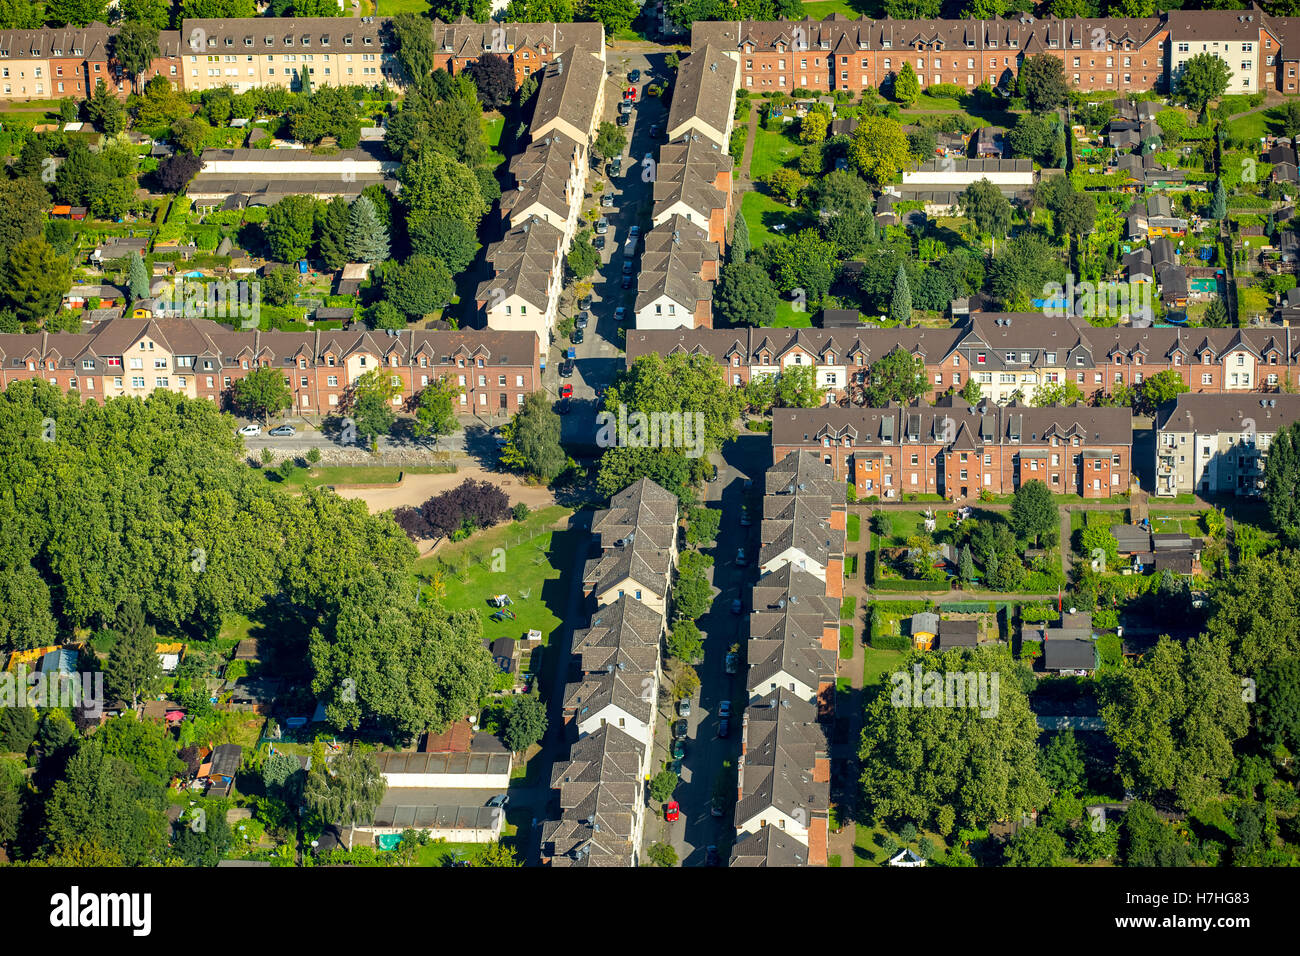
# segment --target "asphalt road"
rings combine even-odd
[[[714,559],[711,580],[716,592],[712,608],[697,622],[704,635],[704,661],[696,666],[702,687],[692,703],[681,782],[673,795],[682,809],[679,821],[669,824],[652,804],[645,829],[645,845],[664,839],[672,843],[683,866],[704,866],[707,845],[718,845],[720,861],[724,863],[734,836],[735,770],[741,742],[741,717],[745,701],[743,670],[734,675],[725,674],[725,656],[731,646],[748,638],[745,624],[749,610],[749,584],[755,579],[763,475],[770,462],[770,448],[763,435],[745,432],[724,450],[717,482],[705,484],[707,504],[723,511],[718,540],[708,552]],[[672,722],[679,718],[664,704],[655,737],[655,772],[668,757]],[[729,737],[719,738],[718,703],[725,698],[733,701]],[[754,524],[744,528],[739,524],[741,505],[749,501]],[[724,791],[720,818],[710,814],[716,789]],[[744,567],[736,566],[736,550],[743,546],[749,563]],[[741,615],[731,613],[731,601],[739,596],[743,603]],[[753,488],[746,493],[743,480],[753,478]],[[719,776],[728,773],[726,785],[719,786]]]
[[[600,406],[595,390],[607,387],[625,366],[615,309],[622,304],[628,310],[622,328],[631,327],[642,241],[633,250],[625,243],[632,225],[640,225],[642,238],[650,226],[653,182],[641,160],[649,152],[657,156],[659,141],[651,139],[650,126],[666,124],[666,111],[660,98],[644,96],[645,86],[663,76],[662,55],[652,58],[658,65],[658,73],[652,73],[651,58],[639,53],[627,53],[611,58],[605,98],[605,121],[615,122],[629,70],[640,69],[642,74],[637,84],[638,96],[628,127],[622,127],[628,139],[619,176],[606,176],[606,163],[590,171],[587,184],[589,193],[582,213],[594,208],[609,221],[599,271],[592,277],[593,295],[583,343],[575,345],[567,340],[557,340],[548,359],[545,386],[557,395],[560,384],[573,384],[571,408],[562,425],[562,442],[594,449],[596,436],[595,416]],[[576,349],[575,371],[571,377],[561,379],[558,373],[567,348]],[[624,262],[632,258],[632,288],[621,289]],[[614,207],[599,207],[599,196],[611,193],[616,197]],[[593,189],[597,182],[604,182],[599,195]]]

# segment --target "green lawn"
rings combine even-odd
[[[855,617],[856,611],[856,596],[847,596],[842,599],[840,616],[841,620],[851,620]]]
[[[773,231],[770,226],[784,224],[786,234],[800,225],[803,219],[797,211],[765,194],[755,191],[751,191],[744,194],[741,205],[741,213],[745,218],[750,233],[751,245],[756,248],[765,244],[781,233],[781,230]],[[783,300],[778,306],[778,317],[782,307],[790,310],[790,316],[794,315],[791,303]],[[804,325],[810,325],[811,316],[805,312],[802,316]]]
[[[469,539],[465,545],[417,562],[416,569],[436,582],[440,576],[444,594],[441,602],[450,608],[477,609],[483,622],[483,636],[491,641],[499,637],[519,638],[532,628],[542,632],[544,645],[560,624],[568,593],[567,581],[573,565],[577,537],[574,532],[548,530],[548,526],[572,512],[558,505],[534,513],[523,524],[510,523]],[[489,619],[494,610],[488,603],[488,597],[500,593],[509,594],[516,618],[497,622]],[[484,557],[482,563],[472,563],[474,557]]]
[[[883,685],[887,679],[886,675],[898,669],[904,659],[906,652],[881,650],[867,646],[864,650],[864,687],[871,687],[879,684]]]
[[[861,526],[861,516],[856,513],[848,514],[847,523],[847,539],[851,542],[856,542],[860,540]]]
[[[391,17],[404,12],[413,12],[423,15],[428,13],[430,6],[427,0],[375,0],[378,8],[378,15]]]
[[[791,165],[798,159],[803,147],[789,132],[799,124],[795,123],[780,130],[766,130],[756,121],[750,169],[750,179],[758,181],[781,166]]]
[[[812,313],[805,308],[795,309],[795,303],[782,298],[778,300],[777,312],[773,327],[784,328],[803,328],[812,326]]]
[[[869,827],[862,824],[856,825],[854,846],[855,866],[884,866],[889,857],[876,841],[877,836],[886,833],[886,828],[882,826]],[[935,846],[936,853],[943,853],[947,851],[947,843],[938,833],[926,830],[918,831],[917,840],[909,845],[915,850],[920,837],[928,837]]]
[[[1228,125],[1229,135],[1235,138],[1242,138],[1256,141],[1270,133],[1282,133],[1281,118],[1275,108],[1249,114],[1231,121]]]
[[[487,144],[495,150],[499,145],[504,128],[505,122],[505,118],[499,115],[491,118],[484,117],[484,138]]]
[[[281,484],[287,488],[296,490],[327,485],[340,486],[363,484],[382,484],[399,482],[404,473],[413,474],[449,473],[455,471],[455,466],[417,466],[405,467],[370,465],[353,466],[329,466],[295,470],[287,479],[281,479],[272,467],[264,470],[267,479]]]
[[[854,651],[854,629],[852,625],[841,625],[840,630],[840,634],[839,655],[841,659],[851,659]]]
[[[1151,528],[1154,533],[1165,534],[1181,532],[1194,537],[1205,535],[1199,512],[1179,512],[1170,514],[1151,513],[1150,518]]]
[[[878,513],[888,515],[891,531],[891,541],[880,543],[895,546],[904,546],[908,538],[924,533],[924,511],[883,511]],[[936,534],[952,527],[953,519],[948,517],[946,511],[936,508],[934,510],[936,522]]]
[[[833,14],[839,13],[852,19],[856,19],[863,14],[871,13],[873,8],[861,0],[850,3],[843,0],[815,0],[803,4],[803,10],[806,15],[816,20],[822,20]]]

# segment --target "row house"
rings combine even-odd
[[[733,128],[736,92],[739,87],[739,71],[736,61],[724,53],[725,48],[706,42],[692,44],[692,53],[679,62],[665,130],[669,141],[676,141],[691,133],[700,135],[724,151],[728,149]]]
[[[648,479],[641,479],[610,499],[610,507],[597,513],[592,522],[592,534],[599,548],[598,554],[587,561],[583,574],[584,593],[602,607],[628,594],[665,615],[667,608],[667,599],[675,566],[679,503],[676,496]]]
[[[458,74],[486,53],[492,53],[506,59],[513,69],[516,90],[527,78],[538,74],[557,57],[559,51],[575,48],[596,55],[603,63],[606,55],[604,27],[598,22],[548,23],[502,23],[494,21],[479,23],[464,16],[449,24],[437,19],[432,22],[433,44],[433,67]]]
[[[1147,18],[1036,18],[1025,15],[985,20],[872,20],[835,14],[823,20],[696,22],[692,28],[692,47],[716,46],[740,64],[740,85],[753,91],[844,90],[856,94],[866,88],[887,86],[907,62],[912,66],[923,86],[954,83],[970,90],[983,83],[1009,88],[1025,57],[1044,54],[1061,59],[1067,80],[1080,91],[1137,92],[1172,88],[1189,58],[1205,51],[1221,57],[1230,68],[1230,91],[1247,93],[1269,88],[1295,92],[1295,67],[1300,55],[1292,42],[1289,60],[1282,49],[1289,23],[1253,7],[1249,10],[1182,10]]]
[[[576,232],[584,192],[587,151],[587,141],[579,142],[560,132],[553,132],[531,143],[511,160],[508,167],[516,187],[503,193],[500,203],[501,213],[512,228],[534,217],[561,228],[566,243],[571,242]]]
[[[1155,423],[1155,494],[1168,497],[1180,494],[1256,496],[1262,492],[1268,451],[1276,433],[1300,420],[1300,395],[1288,394],[1262,396],[1184,393],[1158,410]]]
[[[1300,362],[1300,339],[1289,329],[1253,329],[1094,327],[1077,318],[1039,313],[974,313],[949,329],[821,329],[629,330],[626,346],[627,365],[648,352],[712,355],[723,367],[731,385],[742,386],[759,375],[777,375],[791,366],[812,365],[817,369],[818,385],[826,389],[828,404],[847,398],[859,403],[872,363],[895,349],[902,349],[923,362],[931,399],[951,390],[960,391],[973,377],[985,398],[1002,405],[1017,398],[1030,399],[1038,385],[1074,384],[1087,395],[1138,386],[1151,376],[1172,368],[1193,392],[1284,390]],[[1170,241],[1162,238],[1151,244],[1157,272],[1169,278],[1163,251]]]
[[[602,114],[605,88],[605,62],[591,51],[578,47],[570,47],[546,66],[541,77],[529,131],[530,139],[535,142],[554,130],[583,145],[594,141]]]
[[[985,490],[995,494],[1011,494],[1026,481],[1041,480],[1056,493],[1102,499],[1129,489],[1132,472],[1132,417],[1129,408],[1096,408],[1080,405],[1037,408],[1012,403],[1003,407],[984,400],[974,406],[957,396],[947,396],[931,406],[922,402],[878,408],[777,409],[774,414],[773,455],[778,458],[797,450],[815,450],[839,480],[853,480],[858,496],[890,499],[907,494],[939,494],[950,500],[970,498]]]
[[[543,864],[555,867],[637,867],[644,824],[644,768],[649,758],[650,747],[615,726],[607,724],[573,743],[567,761],[557,761],[552,768],[550,787],[559,792],[560,818],[542,823],[541,854]]]
[[[827,625],[815,611],[807,613],[797,605],[788,604],[779,610],[756,611],[750,616],[749,625],[747,692],[752,700],[779,688],[784,689],[804,700],[817,705],[821,717],[826,719],[833,711],[839,628],[838,623]]]
[[[0,30],[0,101],[71,97],[83,99],[89,96],[101,80],[110,92],[123,96],[132,91],[137,78],[126,75],[116,60],[114,46],[118,28],[96,22],[84,27],[45,28],[34,30]],[[156,76],[164,76],[176,88],[182,87],[181,32],[161,31],[158,37],[159,53],[137,80],[141,85]]]
[[[753,848],[764,844],[770,849],[775,839],[788,849],[776,860],[767,860],[766,865],[827,865],[830,781],[829,737],[812,704],[784,688],[777,688],[748,704],[745,712],[738,769],[738,790],[734,821],[737,837],[735,855],[748,856],[755,852]],[[784,841],[793,841],[806,850],[802,854]]]
[[[412,330],[389,334],[367,331],[264,332],[257,330],[235,330],[204,319],[119,318],[103,322],[89,333],[0,334],[0,387],[17,380],[42,378],[59,387],[103,400],[123,396],[143,397],[160,388],[225,405],[235,382],[261,366],[281,369],[292,394],[294,412],[317,416],[348,406],[354,381],[369,371],[382,368],[400,391],[393,401],[394,407],[406,407],[425,387],[446,378],[460,386],[459,414],[513,415],[529,393],[541,387],[541,374],[531,339],[525,333]]]
[[[555,764],[550,786],[560,791],[560,818],[542,824],[542,862],[555,866],[636,866],[644,823],[644,781],[650,777],[660,678],[660,648],[667,618],[668,592],[676,561],[679,506],[677,497],[648,479],[642,479],[610,498],[610,506],[593,515],[590,541],[595,552],[583,570],[584,595],[595,604],[588,627],[574,631],[571,666],[577,677],[566,686],[561,710],[572,742],[569,760]]]
[[[501,240],[489,246],[485,256],[493,276],[479,284],[476,294],[477,307],[485,314],[487,329],[525,331],[533,334],[537,353],[542,354],[548,346],[555,326],[559,298],[563,283],[564,259],[567,249],[563,228],[532,215],[525,221],[511,228]]]
[[[638,283],[638,293],[634,307],[636,328],[712,328],[711,306],[714,282],[718,277],[720,254],[717,246],[702,229],[679,216],[674,217],[653,227],[646,235]]]
[[[405,86],[404,74],[392,43],[387,41],[388,17],[187,19],[182,22],[183,89],[190,92],[230,86],[236,93],[266,86],[298,90],[304,69],[311,86],[354,86],[373,87],[385,84],[400,89]]]
[[[725,149],[697,132],[686,133],[680,140],[660,146],[659,159],[654,171],[652,222],[656,227],[678,216],[706,230],[708,239],[722,250],[726,249],[726,227],[731,220],[733,160]]]
[[[846,493],[843,480],[807,449],[793,449],[797,454],[775,455],[775,464],[768,470],[760,531],[759,569],[765,575],[791,564],[824,582],[827,597],[842,598],[845,532],[847,524]]]

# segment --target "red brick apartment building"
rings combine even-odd
[[[488,51],[505,58],[514,71],[516,89],[531,75],[536,75],[561,52],[572,47],[604,57],[604,29],[599,22],[551,23],[476,23],[465,16],[452,23],[433,20],[434,70],[441,68],[457,74]]]
[[[529,393],[542,386],[534,337],[529,333],[484,330],[379,332],[363,331],[272,332],[233,330],[212,321],[193,319],[120,319],[105,321],[89,333],[0,334],[0,388],[14,381],[36,378],[98,400],[128,395],[143,397],[159,387],[224,404],[235,381],[259,367],[281,368],[293,394],[293,412],[308,415],[324,415],[348,403],[351,385],[366,372],[382,368],[402,390],[394,405],[405,406],[426,386],[446,377],[462,387],[458,413],[488,416],[515,413]]]
[[[775,409],[772,442],[774,462],[794,451],[814,451],[841,481],[852,478],[859,497],[878,496],[885,499],[911,494],[939,494],[952,500],[974,497],[983,489],[995,494],[1010,494],[1026,481],[1040,479],[1056,493],[1101,499],[1128,489],[1132,476],[1132,418],[1128,408],[1093,408],[1081,405],[1037,408],[1014,404],[1001,407],[985,401],[974,407],[959,397],[948,397],[933,405],[920,404],[874,408]]]
[[[871,364],[899,347],[923,361],[932,399],[975,378],[984,397],[1005,404],[1017,393],[1029,400],[1039,385],[1072,382],[1088,397],[1098,391],[1109,393],[1118,385],[1131,387],[1166,369],[1175,370],[1192,392],[1280,391],[1300,374],[1300,338],[1291,328],[1265,329],[1096,328],[1076,319],[1032,313],[976,313],[953,327],[937,329],[914,328],[788,329],[772,328],[628,330],[625,359],[629,367],[641,354],[710,354],[723,366],[728,382],[739,387],[759,375],[777,375],[790,367],[813,366],[830,402],[861,402]]]

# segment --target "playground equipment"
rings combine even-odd
[[[498,594],[489,598],[489,603],[495,607],[502,608],[510,606],[513,602],[508,594]]]

